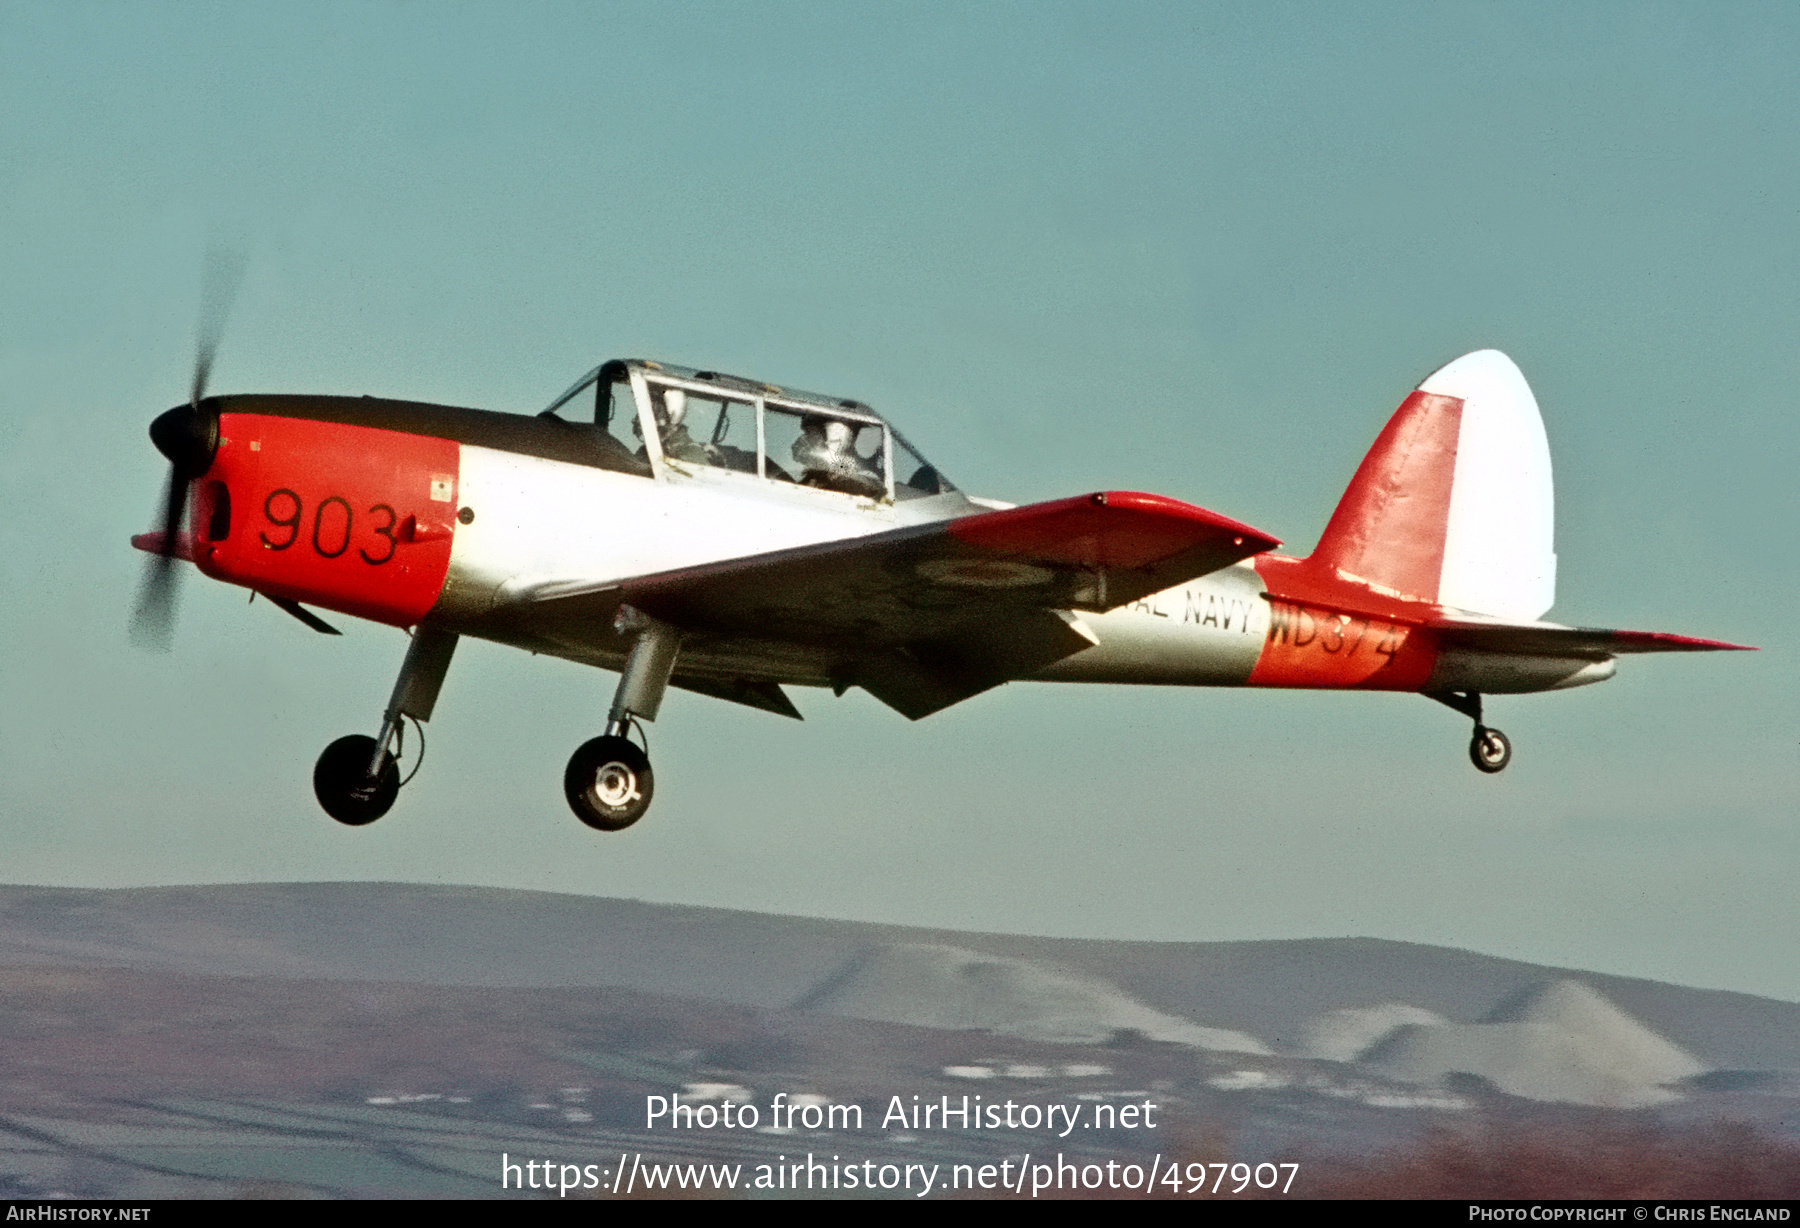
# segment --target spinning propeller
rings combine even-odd
[[[188,504],[191,482],[209,469],[218,441],[218,411],[202,405],[226,317],[242,279],[245,262],[242,252],[214,245],[209,248],[204,272],[195,361],[188,403],[166,411],[154,420],[148,433],[156,447],[170,462],[159,530],[141,541],[155,551],[148,561],[130,635],[137,645],[155,651],[168,651],[172,641],[177,591],[176,559],[191,556],[181,527]]]

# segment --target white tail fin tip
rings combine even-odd
[[[1527,620],[1539,618],[1554,603],[1555,577],[1553,485],[1548,443],[1536,401],[1520,370],[1507,356],[1495,350],[1482,350],[1463,356],[1435,372],[1418,386],[1422,391],[1464,401],[1438,598],[1441,605],[1499,617]]]

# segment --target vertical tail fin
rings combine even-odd
[[[1359,466],[1310,561],[1390,594],[1502,618],[1532,620],[1546,612],[1554,601],[1553,496],[1548,446],[1536,401],[1517,366],[1496,350],[1467,354],[1432,374],[1402,403]]]

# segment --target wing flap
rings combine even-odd
[[[740,679],[723,679],[677,672],[670,679],[670,685],[701,694],[799,720],[805,719],[777,683]]]
[[[1052,611],[1027,611],[1002,623],[967,625],[941,636],[865,657],[854,665],[846,679],[914,721],[1013,679],[1033,674],[1052,663],[1098,643],[1095,637],[1077,618]]]

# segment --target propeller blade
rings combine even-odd
[[[189,482],[172,465],[165,490],[161,526],[163,537],[161,551],[147,560],[138,602],[131,624],[131,640],[139,647],[149,651],[167,652],[171,648],[178,591],[178,577],[176,571],[178,536],[187,502]]]
[[[226,320],[242,282],[246,264],[244,251],[214,242],[209,246],[203,273],[202,296],[196,336],[196,358],[190,390],[190,405],[197,407],[205,392]]]
[[[171,461],[160,521],[161,542],[157,553],[148,561],[131,626],[131,638],[138,646],[153,651],[167,651],[171,648],[178,593],[177,562],[181,529],[192,479],[205,471],[216,443],[216,415],[202,415],[200,410],[227,318],[243,279],[247,259],[241,249],[215,242],[209,246],[203,268],[201,302],[196,331],[196,350],[187,409],[164,413],[151,428],[152,439]]]

